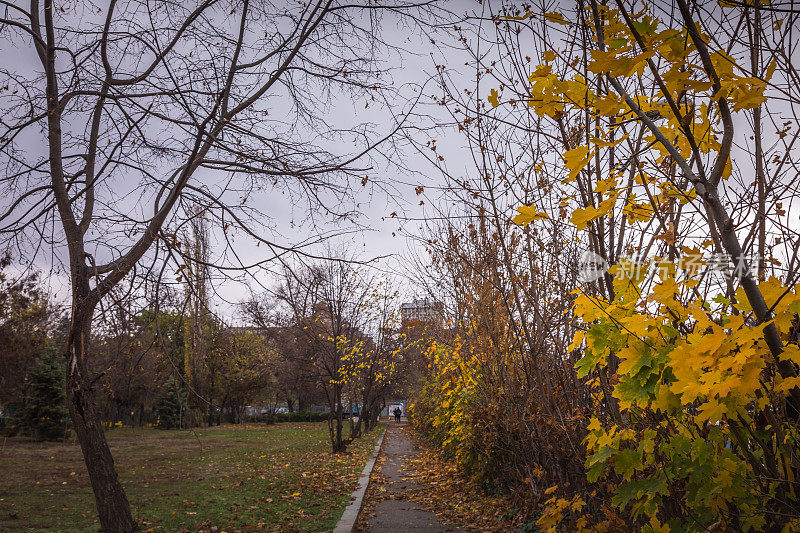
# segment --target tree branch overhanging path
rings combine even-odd
[[[399,125],[368,135],[351,153],[335,154],[324,148],[338,134],[320,117],[336,95],[384,97],[393,91],[375,53],[381,12],[402,18],[427,4],[401,1],[376,4],[321,0],[295,4],[257,0],[164,3],[112,0],[104,9],[85,2],[64,5],[52,0],[24,2],[1,1],[0,32],[5,50],[15,49],[36,59],[36,66],[2,67],[0,150],[5,169],[0,182],[6,192],[0,223],[0,236],[6,246],[37,250],[30,242],[47,243],[57,256],[65,250],[72,292],[67,356],[69,409],[92,482],[102,527],[106,531],[133,531],[135,524],[95,410],[93,384],[87,363],[93,316],[99,303],[149,254],[160,247],[181,249],[172,227],[191,214],[193,203],[236,224],[280,255],[298,248],[272,243],[263,230],[270,214],[246,205],[246,199],[265,189],[283,190],[322,210],[349,194],[349,179],[361,175],[372,153],[379,151]]]

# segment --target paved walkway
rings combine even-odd
[[[380,486],[386,489],[383,493],[384,499],[376,505],[373,516],[368,519],[369,530],[374,533],[385,532],[399,533],[416,532],[459,532],[464,531],[455,527],[442,525],[436,515],[425,510],[420,504],[404,499],[404,490],[418,488],[420,486],[405,479],[406,463],[420,451],[405,435],[403,427],[405,423],[398,424],[390,422],[383,444],[384,459],[380,471],[386,482]]]

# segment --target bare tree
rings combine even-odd
[[[101,8],[87,1],[61,5],[52,0],[23,2],[3,0],[0,18],[4,57],[20,57],[20,65],[0,69],[2,189],[4,206],[0,215],[0,231],[6,244],[37,253],[46,245],[67,263],[71,288],[71,324],[67,348],[68,394],[72,419],[87,465],[104,531],[132,531],[135,525],[97,415],[87,357],[93,315],[100,301],[155,250],[168,249],[168,257],[184,259],[179,242],[181,214],[191,213],[196,202],[214,212],[214,220],[227,240],[237,231],[269,249],[266,260],[294,248],[265,239],[268,216],[246,201],[263,190],[288,192],[293,201],[341,215],[335,205],[348,192],[350,176],[364,177],[356,162],[381,142],[367,127],[346,133],[356,146],[349,154],[339,157],[322,148],[346,137],[325,123],[325,109],[335,97],[381,97],[390,81],[381,76],[378,57],[384,47],[375,35],[378,12],[405,13],[410,3],[339,2],[324,0],[288,4],[258,0],[200,0],[189,2],[116,1]]]
[[[280,308],[280,301],[274,296],[267,294],[252,294],[249,298],[239,304],[240,317],[276,347],[277,355],[277,386],[280,392],[280,397],[285,401],[289,412],[305,411],[318,399],[322,402],[321,395],[315,375],[312,354],[304,333],[293,317]]]
[[[342,374],[346,352],[365,337],[364,326],[365,317],[364,307],[368,300],[370,291],[370,282],[350,262],[339,260],[328,260],[317,265],[285,270],[284,281],[278,292],[279,298],[288,306],[308,345],[313,347],[316,380],[324,389],[330,410],[329,426],[332,451],[336,453],[345,450],[346,445],[342,437],[345,384]]]

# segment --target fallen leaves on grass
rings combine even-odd
[[[367,435],[350,446],[351,453],[334,455],[329,452],[328,429],[325,423],[290,423],[264,428],[258,425],[203,428],[196,430],[197,437],[184,431],[142,430],[121,429],[108,433],[108,439],[119,456],[118,469],[125,482],[139,528],[143,531],[227,532],[248,531],[321,531],[331,529],[348,500],[368,455],[372,452],[377,432]],[[34,444],[22,439],[11,439],[0,462],[0,470],[9,475],[0,476],[0,529],[97,530],[91,490],[77,443]]]

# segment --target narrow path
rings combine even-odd
[[[406,491],[421,487],[405,479],[408,461],[420,451],[405,435],[405,422],[398,424],[390,422],[383,444],[382,458],[376,466],[377,473],[373,473],[373,481],[376,485],[374,492],[379,499],[367,521],[369,531],[376,533],[390,532],[395,533],[418,532],[459,532],[464,531],[452,526],[446,526],[441,523],[435,514],[424,509],[420,504],[406,499]]]

